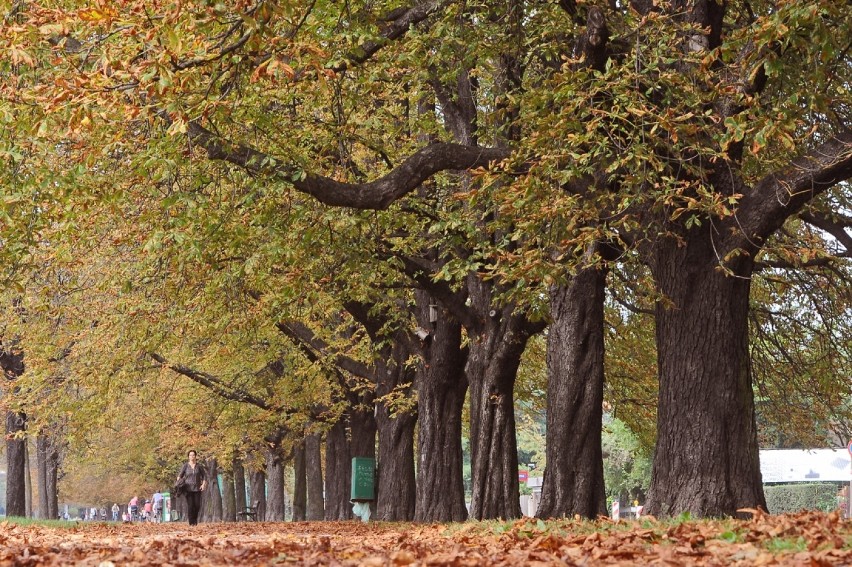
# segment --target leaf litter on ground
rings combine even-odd
[[[400,566],[554,565],[581,566],[613,565],[806,566],[852,565],[852,523],[842,519],[838,513],[811,512],[774,516],[750,509],[750,520],[658,520],[651,518],[618,522],[603,518],[596,521],[566,520],[543,521],[527,518],[511,522],[471,522],[460,524],[427,524],[338,522],[284,523],[213,523],[190,527],[185,524],[81,524],[72,527],[0,522],[0,567],[70,565],[105,567],[124,565],[156,566],[259,565]]]

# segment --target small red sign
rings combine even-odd
[[[529,471],[525,470],[519,470],[519,482],[525,482],[528,480],[529,476]]]

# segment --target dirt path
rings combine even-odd
[[[761,516],[749,521],[659,522],[648,520],[641,522],[540,522],[528,519],[512,523],[473,523],[449,525],[363,524],[353,522],[204,524],[191,529],[185,524],[158,525],[90,524],[68,529],[0,523],[0,565],[77,565],[103,567],[130,565],[343,565],[350,566],[417,565],[473,566],[478,565],[749,565],[794,565],[799,566],[852,565],[852,524],[834,515],[805,513],[778,517]]]

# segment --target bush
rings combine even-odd
[[[828,512],[838,508],[838,500],[837,496],[839,488],[837,484],[821,483],[812,483],[806,484],[798,483],[766,486],[764,490],[769,513],[776,514],[791,512],[797,512],[804,509],[811,510],[818,510]]]

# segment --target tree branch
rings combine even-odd
[[[323,357],[330,358],[336,367],[351,374],[368,380],[375,381],[376,377],[372,368],[347,356],[334,352],[328,344],[317,336],[312,330],[302,323],[297,321],[285,321],[276,323],[276,327],[286,336],[295,342],[300,349],[310,360],[317,362]]]
[[[782,170],[770,173],[757,183],[753,189],[747,190],[740,202],[740,206],[736,218],[742,227],[747,238],[761,243],[780,227],[786,219],[799,211],[807,202],[839,183],[852,177],[852,132],[844,132],[821,144],[806,154],[793,160],[791,164]]]
[[[206,150],[210,159],[224,161],[243,168],[256,175],[276,176],[292,184],[297,190],[310,195],[327,205],[366,209],[382,210],[418,187],[426,180],[437,173],[448,170],[462,170],[479,167],[486,167],[509,156],[510,150],[503,148],[482,148],[449,143],[436,143],[423,147],[381,178],[365,183],[347,183],[303,171],[298,165],[266,154],[244,144],[229,142],[194,121],[187,124],[187,132],[191,141]]]
[[[189,378],[195,382],[209,389],[221,397],[228,400],[250,404],[267,411],[278,412],[268,401],[228,384],[223,380],[217,377],[180,364],[171,363],[160,354],[152,352],[147,354],[161,366]]]

